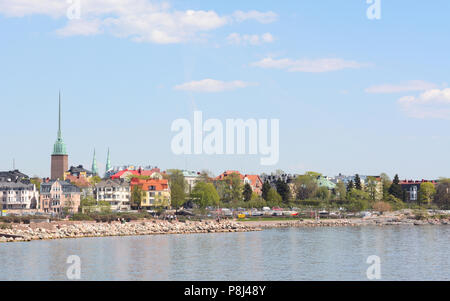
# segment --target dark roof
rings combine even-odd
[[[41,184],[41,191],[42,193],[46,193],[50,192],[51,188],[51,187],[55,182],[59,182],[62,187],[62,191],[65,193],[76,192],[81,192],[81,189],[78,187],[70,183],[65,181],[55,180],[51,180],[51,181],[44,183]]]
[[[26,175],[22,173],[18,170],[15,170],[11,171],[0,171],[0,181],[3,182],[15,182],[29,179],[29,176]]]
[[[71,175],[73,175],[77,176],[81,173],[84,172],[89,176],[93,175],[93,173],[91,171],[84,169],[83,165],[79,165],[75,167],[73,166],[72,165],[68,171]]]

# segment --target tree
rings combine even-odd
[[[344,200],[346,196],[347,190],[347,188],[344,182],[339,182],[336,184],[335,193],[339,200]]]
[[[136,185],[132,187],[131,202],[131,206],[138,209],[138,210],[142,208],[141,207],[143,196],[143,191],[141,186]]]
[[[316,181],[316,177],[310,174],[311,172],[304,175],[302,175],[298,176],[295,181],[294,186],[296,190],[297,199],[302,200],[304,200],[309,199],[314,197],[318,189],[318,186]]]
[[[360,190],[362,190],[362,185],[361,180],[358,174],[356,174],[354,180],[355,189]]]
[[[262,198],[267,201],[267,197],[268,193],[271,188],[271,186],[269,182],[267,181],[265,181],[262,188]]]
[[[245,202],[249,202],[252,198],[253,191],[251,187],[247,182],[244,186],[243,195],[244,200]]]
[[[392,183],[392,182],[390,178],[386,173],[382,173],[380,176],[382,182],[383,188],[383,199],[386,199],[388,197],[389,193],[389,189]]]
[[[391,211],[392,209],[391,205],[389,203],[380,201],[378,202],[377,202],[373,205],[373,209],[380,212],[382,215],[385,212]]]
[[[236,203],[242,201],[242,193],[243,187],[241,179],[239,175],[234,173],[227,176],[222,180],[216,182],[216,186],[222,200],[226,203],[234,202]]]
[[[347,185],[347,192],[348,192],[352,191],[355,187],[353,181],[354,180],[350,180]]]
[[[361,190],[353,189],[347,193],[347,201],[345,205],[345,206],[349,211],[356,212],[362,211],[368,208],[368,202],[369,198],[370,198],[368,193]]]
[[[169,177],[169,181],[171,193],[171,204],[176,210],[176,211],[182,206],[183,206],[186,200],[186,188],[187,184],[184,176],[181,170],[168,170]]]
[[[88,197],[84,197],[81,199],[80,206],[79,210],[84,213],[88,212],[92,212],[96,210],[94,209],[97,204],[96,200],[91,196],[86,196]]]
[[[425,182],[421,183],[419,191],[419,199],[420,203],[425,204],[431,204],[432,201],[436,192],[436,190],[434,184],[429,182]]]
[[[450,209],[450,179],[440,179],[438,186],[437,184],[436,192],[434,200],[437,205],[441,208],[446,210]]]
[[[316,197],[323,201],[328,201],[330,197],[330,192],[328,188],[326,187],[321,187],[317,190],[316,195]]]
[[[268,193],[267,198],[267,204],[272,207],[281,205],[282,199],[282,198],[274,188],[271,188]]]
[[[207,183],[211,183],[213,178],[213,177],[212,173],[208,170],[202,170],[199,176],[198,181]]]
[[[371,202],[376,202],[376,201],[381,199],[381,195],[379,194],[377,190],[377,186],[378,182],[375,177],[369,177],[367,178],[367,182],[366,189],[368,193],[369,193]]]
[[[401,187],[399,179],[398,174],[396,174],[392,183],[389,189],[389,194],[390,194],[399,199],[403,199],[403,194],[402,187]]]
[[[89,183],[93,186],[95,186],[103,180],[98,176],[94,176],[89,179]]]
[[[282,198],[283,203],[288,204],[291,198],[290,191],[290,189],[287,183],[284,181],[280,179],[279,178],[276,182],[276,189],[278,193]]]
[[[40,191],[40,188],[42,181],[43,180],[38,177],[34,177],[30,179],[30,183],[34,184],[36,188],[37,191]]]
[[[390,204],[393,210],[400,210],[404,208],[405,207],[405,203],[400,199],[397,198],[392,195],[388,194],[388,196],[382,200]]]
[[[204,208],[208,206],[218,206],[220,202],[220,199],[216,189],[212,183],[198,182],[197,182],[191,193],[191,197],[195,203],[199,205],[199,207]]]

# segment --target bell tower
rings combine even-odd
[[[61,124],[61,94],[59,91],[59,115],[57,139],[54,145],[53,152],[51,156],[51,179],[54,180],[61,179],[59,180],[64,180],[64,174],[68,169],[68,156],[66,146],[63,141],[62,137]]]

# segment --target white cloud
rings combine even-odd
[[[214,11],[194,10],[178,11],[165,2],[155,3],[148,0],[81,0],[80,5],[80,20],[69,20],[65,26],[55,31],[60,35],[64,36],[83,35],[91,35],[105,33],[124,38],[129,38],[137,42],[148,42],[162,44],[179,43],[197,39],[205,33],[224,26],[231,23],[235,20],[240,22],[252,19],[262,23],[269,23],[275,21],[277,17],[276,13],[254,11],[246,12],[238,11],[230,16],[221,16]],[[67,0],[10,0],[0,2],[0,14],[12,17],[23,17],[29,15],[45,15],[55,18],[65,18],[75,2],[68,3]]]
[[[386,84],[374,86],[370,87],[365,90],[368,93],[378,93],[376,94],[389,93],[409,92],[416,91],[423,91],[437,88],[436,84],[420,80],[413,80],[405,82],[398,84]]]
[[[227,38],[227,39],[230,44],[241,45],[260,45],[264,43],[271,43],[274,41],[274,37],[269,33],[266,33],[261,35],[253,34],[255,35],[244,34],[242,35],[238,33],[231,33]]]
[[[313,73],[326,72],[336,71],[346,69],[357,69],[368,66],[368,64],[360,63],[353,61],[347,61],[342,59],[334,58],[317,59],[313,60],[309,59],[296,60],[286,59],[274,59],[269,57],[257,62],[250,64],[255,67],[277,69],[282,69],[286,70],[290,72],[309,72]]]
[[[428,90],[421,94],[417,97],[413,96],[406,96],[399,99],[398,102],[404,112],[410,117],[423,119],[428,118],[446,119],[450,119],[450,87],[445,89],[434,89]]]
[[[249,20],[254,20],[260,23],[266,24],[271,23],[272,23],[278,20],[278,15],[275,13],[271,11],[267,12],[262,12],[254,10],[248,12],[238,11],[234,12],[233,15],[236,21],[241,22]]]
[[[228,82],[211,79],[206,79],[198,81],[193,81],[179,85],[175,86],[175,90],[187,91],[196,92],[201,92],[212,93],[217,92],[230,91],[235,90],[241,88],[258,85],[257,83],[253,83],[245,82],[237,80]]]

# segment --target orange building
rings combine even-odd
[[[141,207],[146,209],[157,208],[170,208],[171,204],[170,191],[169,183],[167,179],[145,179],[133,178],[130,183],[132,192],[137,186],[142,190]]]

